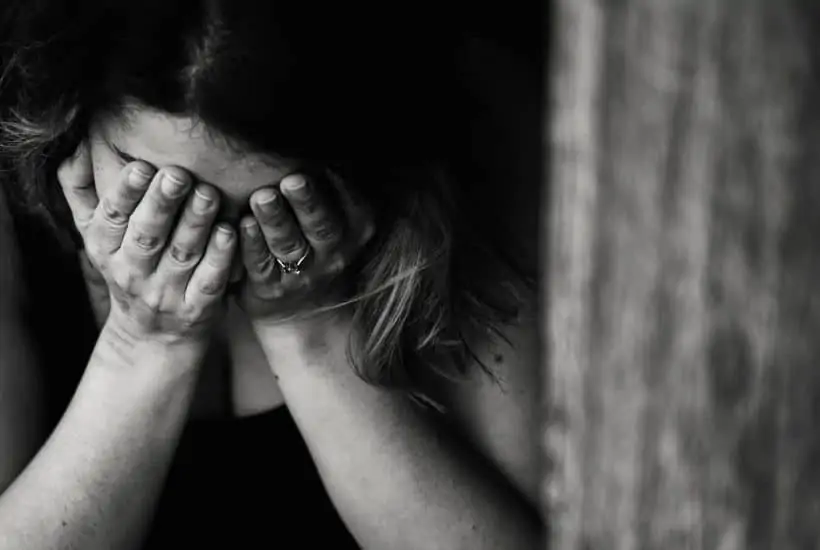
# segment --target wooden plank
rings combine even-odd
[[[784,550],[820,547],[820,429],[820,387],[819,263],[815,245],[820,209],[816,122],[812,54],[816,47],[812,2],[753,0],[555,0],[547,134],[549,191],[544,225],[545,239],[546,397],[548,412],[545,440],[549,469],[544,490],[550,521],[550,549],[652,549]]]

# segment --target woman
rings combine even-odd
[[[1,403],[3,458],[0,503],[0,548],[150,548],[221,540],[234,547],[332,542],[371,548],[529,548],[538,543],[538,456],[531,435],[536,423],[537,360],[532,288],[494,242],[508,213],[466,208],[477,187],[455,160],[469,151],[462,121],[469,115],[450,65],[456,49],[443,14],[434,25],[419,11],[380,13],[323,5],[189,0],[113,7],[63,2],[15,3],[6,13],[2,138],[7,190],[19,245],[6,235],[3,252],[19,249],[14,284],[27,290],[1,310],[19,336],[0,362],[0,378],[14,388]],[[33,436],[30,422],[10,419],[44,417]],[[496,184],[483,190],[505,200]],[[48,347],[26,345],[50,338]]]

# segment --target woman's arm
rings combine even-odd
[[[138,548],[184,419],[195,378],[194,369],[179,373],[171,354],[159,348],[124,350],[116,347],[110,330],[103,330],[76,396],[55,433],[24,471],[47,436],[43,423],[42,380],[23,315],[22,284],[17,246],[8,217],[0,217],[0,252],[2,288],[0,295],[0,467],[0,549],[73,547],[92,548]],[[137,362],[127,359],[141,357]]]
[[[281,387],[288,406],[307,443],[326,486],[345,523],[364,548],[523,549],[539,547],[543,528],[534,502],[538,491],[538,455],[528,435],[535,429],[536,410],[523,411],[536,400],[526,396],[528,390],[517,384],[506,393],[495,391],[493,400],[485,399],[491,390],[484,383],[471,386],[485,393],[479,402],[497,407],[493,412],[462,394],[460,401],[482,411],[469,438],[488,449],[487,453],[477,453],[474,446],[458,444],[458,438],[438,421],[401,396],[368,385],[356,377],[344,354],[350,324],[343,322],[330,322],[322,327],[256,325],[257,334]]]
[[[506,350],[500,375],[506,388],[475,379],[450,400],[459,412],[449,422],[423,411],[403,395],[368,385],[355,375],[346,353],[352,321],[341,313],[330,315],[319,311],[327,300],[334,302],[332,288],[339,272],[372,231],[367,209],[342,182],[336,182],[345,221],[325,202],[319,185],[300,175],[291,175],[280,181],[279,190],[270,190],[279,206],[266,210],[260,203],[262,191],[257,191],[249,200],[253,216],[241,221],[243,260],[248,277],[236,299],[249,317],[291,412],[306,441],[337,509],[356,538],[365,548],[471,548],[535,548],[540,543],[542,526],[535,502],[538,491],[538,451],[529,436],[536,432],[538,353],[516,355]],[[462,438],[444,424],[460,425]],[[298,310],[306,305],[312,309],[308,318]],[[281,206],[286,198],[294,214]]]
[[[0,550],[61,548],[108,549],[139,548],[176,445],[195,386],[198,360],[196,348],[162,346],[154,343],[131,343],[105,325],[78,389],[63,419],[31,463],[0,497]],[[13,370],[20,365],[10,364]]]
[[[199,208],[191,192],[191,176],[176,168],[157,170],[142,163],[130,163],[100,202],[93,190],[89,152],[83,144],[74,156],[61,165],[57,175],[89,255],[110,289],[111,309],[74,398],[52,436],[20,475],[0,497],[0,550],[69,548],[100,549],[140,548],[185,420],[212,328],[224,309],[224,297],[235,247],[232,229],[214,225],[219,202],[214,190],[203,186],[197,191],[214,197],[205,208]],[[12,363],[4,367],[11,370],[25,366]],[[162,289],[161,301],[157,301],[157,289]]]

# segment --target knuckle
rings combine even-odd
[[[267,247],[271,250],[280,250],[287,245],[293,240],[291,236],[287,234],[279,233],[273,233],[269,235],[266,235],[266,239],[265,239]]]
[[[193,332],[199,330],[203,325],[203,318],[205,315],[203,308],[199,307],[191,307],[186,310],[184,314],[179,316],[178,324],[182,331],[186,332]]]
[[[161,244],[161,239],[156,235],[144,230],[136,230],[134,234],[133,243],[141,250],[147,252],[156,252],[159,248]]]
[[[191,328],[197,325],[202,315],[202,306],[196,303],[186,302],[182,302],[179,307],[178,313],[179,323],[184,328]]]
[[[206,277],[199,283],[198,288],[199,292],[208,296],[215,296],[220,294],[224,285],[222,278],[213,276],[215,277]]]
[[[295,228],[294,222],[287,216],[281,215],[283,216],[277,216],[263,221],[268,223],[268,227],[272,229],[280,236],[287,238]]]
[[[266,278],[276,272],[277,267],[275,261],[271,255],[264,255],[254,259],[251,268],[253,272]]]
[[[287,255],[293,254],[302,250],[302,243],[297,240],[289,239],[282,242],[277,243],[273,246],[276,250],[282,254]]]
[[[295,206],[303,212],[309,215],[313,215],[320,211],[321,205],[320,201],[314,196],[309,194],[305,196],[292,198],[291,201]]]
[[[100,210],[104,221],[111,225],[120,226],[126,225],[129,219],[129,214],[118,204],[117,204],[109,198],[104,198],[100,203]]]
[[[187,266],[189,264],[198,256],[197,252],[194,248],[187,244],[175,243],[169,247],[169,256],[178,264]]]
[[[251,283],[256,287],[260,287],[268,284],[269,282],[268,274],[252,269],[248,269],[248,278]]]
[[[330,221],[322,221],[317,223],[306,228],[306,229],[314,239],[324,242],[331,242],[339,240],[340,236],[340,232],[336,224]]]

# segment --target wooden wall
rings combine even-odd
[[[549,97],[546,137],[548,193],[543,217],[545,354],[547,360],[545,448],[548,464],[544,492],[550,523],[549,547],[556,550],[820,549],[820,192],[820,148],[814,54],[818,46],[814,0],[554,0],[551,19]]]

